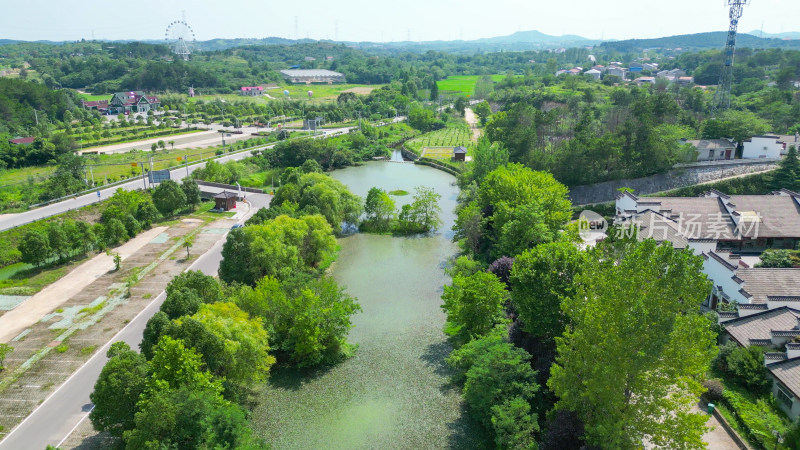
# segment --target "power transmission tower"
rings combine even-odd
[[[743,7],[749,3],[749,0],[726,0],[730,8],[729,13],[730,23],[724,56],[725,59],[715,97],[714,110],[724,110],[730,108],[731,94],[731,88],[733,76],[733,69],[738,22],[742,15]]]

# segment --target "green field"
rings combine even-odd
[[[468,147],[471,143],[471,138],[472,134],[467,124],[463,123],[454,123],[443,129],[424,134],[407,142],[404,146],[408,149],[419,155],[436,159],[450,159],[453,147],[462,146]]]
[[[469,76],[451,76],[437,82],[438,87],[440,92],[462,93],[472,97],[477,81],[482,77],[478,75],[471,75]],[[491,75],[492,81],[497,82],[505,78],[505,75]]]
[[[83,93],[77,92],[77,96],[85,101],[93,101],[106,100],[110,100],[112,96],[112,94],[104,94],[96,95],[87,93]]]
[[[257,103],[267,103],[272,100],[266,95],[270,96],[274,99],[284,99],[284,89],[289,91],[289,98],[296,100],[309,100],[308,93],[310,89],[314,94],[310,100],[312,102],[319,102],[335,100],[342,92],[352,89],[358,94],[366,94],[370,90],[379,88],[385,85],[333,84],[335,85],[319,84],[312,85],[298,85],[282,86],[276,89],[265,91],[265,95],[253,97],[243,96],[236,94],[221,94],[199,95],[187,100],[192,101],[202,100],[205,101],[212,101],[216,99],[221,99],[227,102],[231,102],[239,100],[248,100]]]

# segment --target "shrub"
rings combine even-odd
[[[764,363],[764,357],[763,348],[756,346],[740,347],[735,349],[728,355],[726,360],[728,372],[735,377],[738,381],[754,390],[761,392],[766,392],[771,386],[771,381],[767,375],[767,370]]]
[[[714,379],[709,379],[704,382],[703,385],[706,391],[703,396],[706,401],[710,403],[715,403],[720,402],[723,398],[724,388],[720,380]]]

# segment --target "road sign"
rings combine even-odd
[[[170,170],[159,170],[157,171],[153,171],[149,172],[149,179],[150,183],[160,183],[166,180],[171,180],[170,174]]]

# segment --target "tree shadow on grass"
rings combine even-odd
[[[304,368],[284,367],[272,368],[268,383],[275,388],[295,391],[299,390],[307,383],[319,377],[323,376],[333,368],[333,366],[322,366],[313,368]]]

